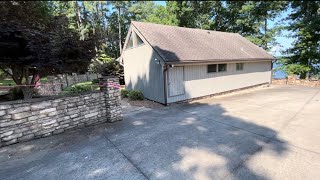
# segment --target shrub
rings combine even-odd
[[[132,100],[143,100],[144,99],[143,94],[141,91],[135,90],[130,90],[128,94],[129,99]]]
[[[85,92],[94,90],[98,90],[101,89],[97,86],[92,87],[92,82],[90,81],[86,81],[88,82],[84,82],[78,83],[76,84],[65,88],[60,94],[60,95],[64,95],[69,94]]]
[[[20,87],[14,87],[13,89],[12,87],[9,91],[9,96],[11,100],[23,99],[24,97],[23,93]]]
[[[92,84],[98,84],[99,83],[99,79],[93,79],[92,82]]]
[[[121,97],[124,98],[128,98],[129,94],[129,90],[123,89],[121,89],[120,93],[121,91]]]
[[[86,85],[75,85],[71,87],[70,90],[71,93],[79,93],[89,91],[91,90],[91,87]]]

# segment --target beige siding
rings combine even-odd
[[[260,84],[265,83],[270,83],[271,77],[271,61],[266,61],[262,62],[256,62],[244,63],[244,71],[236,71],[236,63],[231,63],[227,64],[227,72],[207,73],[207,65],[188,65],[184,66],[184,82],[185,94],[180,96],[168,97],[168,103],[209,95],[222,92],[246,87]]]
[[[144,94],[145,98],[163,103],[165,103],[164,100],[163,73],[161,65],[156,63],[155,59],[161,59],[148,44],[140,46],[130,49],[125,50],[123,53],[124,70],[125,78],[126,88],[129,89],[141,90]]]

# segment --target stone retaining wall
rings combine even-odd
[[[61,133],[68,130],[94,124],[109,122],[114,122],[122,119],[122,115],[120,103],[120,90],[115,86],[108,86],[100,91],[85,93],[60,97],[54,97],[34,99],[27,101],[12,101],[0,103],[0,147],[11,144]],[[119,85],[117,78],[109,78],[101,79],[113,84]]]
[[[272,80],[272,84],[287,85],[299,85],[315,87],[320,87],[320,81],[318,80],[299,79],[298,79],[294,76],[288,76],[288,78],[280,79],[274,79]]]

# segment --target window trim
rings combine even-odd
[[[126,45],[126,47],[125,51],[128,50],[132,49],[145,45],[145,43],[142,39],[136,32],[132,31],[131,31],[128,41]],[[132,37],[132,47],[128,46],[130,45],[130,37]],[[138,44],[138,38],[141,39],[142,43],[143,42],[142,44]]]
[[[131,32],[129,36],[129,38],[126,45],[126,49],[124,50],[132,49],[134,47],[133,38],[133,33]],[[132,39],[132,47],[130,47],[130,42]]]
[[[218,64],[207,64],[207,73],[209,74],[213,73],[217,73],[218,71],[217,70]],[[209,72],[209,66],[212,65],[210,66],[214,65],[215,67],[215,71],[211,72]]]
[[[223,72],[227,72],[228,63],[222,63],[218,64],[207,64],[207,72],[208,74],[215,73]],[[213,72],[209,72],[209,66],[211,65],[215,65],[216,67],[215,66],[215,71]],[[219,66],[222,66],[220,65],[225,65],[225,70],[223,71],[219,71]]]
[[[244,69],[244,63],[240,63],[236,63],[236,71],[243,71]],[[240,65],[241,64],[241,69],[238,69],[238,65]]]
[[[223,64],[218,64],[218,70],[217,68],[218,71],[216,72],[227,72],[227,63],[221,63]],[[225,65],[225,70],[221,71],[219,70],[219,66],[222,66],[220,65]]]
[[[138,47],[145,44],[145,43],[140,36],[139,37],[137,33],[134,34],[136,34],[135,39],[136,37],[136,44],[137,42],[136,47]],[[142,43],[140,45],[139,43],[139,39],[140,39]]]

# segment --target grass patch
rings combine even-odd
[[[13,79],[8,78],[1,80],[0,81],[0,86],[13,86],[17,84],[12,80]]]
[[[13,86],[17,84],[13,81],[14,80],[10,78],[6,78],[2,80],[0,80],[0,86]],[[40,80],[41,83],[47,83],[47,77],[42,77]]]
[[[93,84],[92,81],[86,81],[88,82],[83,82],[75,84],[66,88],[60,93],[61,95],[77,93],[91,91],[95,90],[99,90],[101,88],[98,86],[94,86],[92,85],[96,85],[98,84]]]
[[[42,77],[40,80],[41,83],[47,83],[47,77]]]

